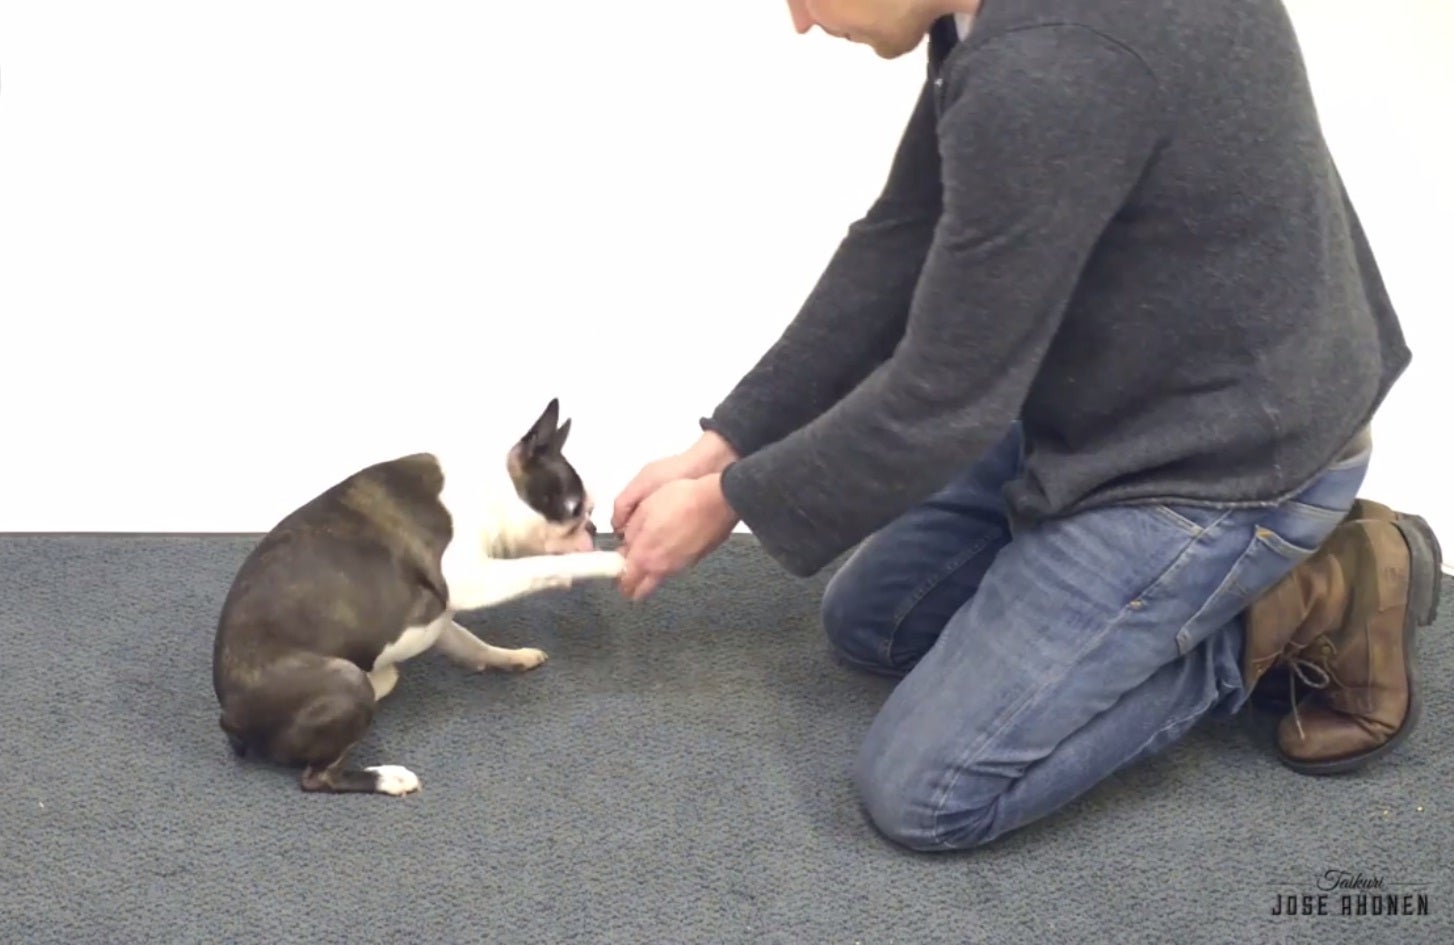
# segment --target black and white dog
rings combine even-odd
[[[544,663],[546,654],[537,649],[492,647],[454,621],[455,613],[477,610],[584,579],[616,578],[624,565],[619,553],[595,550],[591,497],[562,451],[571,423],[558,426],[558,401],[554,400],[519,442],[481,456],[409,455],[364,468],[292,512],[270,531],[244,560],[222,607],[214,644],[213,683],[221,707],[220,724],[236,754],[303,768],[300,785],[307,791],[409,794],[421,784],[414,773],[400,766],[348,767],[347,756],[371,723],[378,703],[396,684],[401,663],[432,648],[468,669],[530,670]]]

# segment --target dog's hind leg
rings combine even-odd
[[[392,692],[399,680],[399,669],[397,664],[387,664],[383,666],[378,666],[367,674],[377,703]]]
[[[457,622],[453,622],[443,630],[434,647],[447,658],[462,667],[476,671],[491,669],[519,672],[534,669],[547,661],[547,654],[541,650],[533,648],[503,648],[486,643]]]
[[[406,794],[419,790],[420,782],[416,774],[398,765],[383,765],[364,768],[349,767],[348,755],[370,726],[378,703],[369,675],[343,659],[321,659],[309,668],[295,662],[271,681],[280,700],[298,706],[271,741],[273,753],[279,760],[305,766],[299,782],[303,790],[312,792]],[[292,695],[285,690],[291,684],[299,687]]]

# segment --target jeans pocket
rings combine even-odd
[[[1263,510],[1254,523],[1254,537],[1270,548],[1296,563],[1314,552],[1345,517],[1355,498],[1357,483],[1345,483],[1342,490],[1325,489],[1315,505],[1295,498],[1272,509]]]
[[[1316,549],[1332,528],[1322,516],[1306,516],[1287,506],[1278,508],[1273,518],[1283,520],[1275,525],[1267,521],[1252,523],[1250,537],[1222,580],[1193,615],[1176,633],[1176,644],[1178,656],[1185,656],[1215,632],[1240,615],[1243,610],[1280,580]],[[1297,522],[1298,527],[1282,530],[1276,525]]]
[[[1255,526],[1254,543],[1260,543],[1289,562],[1291,567],[1316,551],[1318,542],[1313,542],[1300,534],[1295,541],[1264,525]]]
[[[1176,634],[1177,653],[1183,657],[1213,633],[1240,615],[1242,611],[1315,551],[1343,519],[1356,498],[1367,470],[1368,450],[1323,472],[1288,500],[1272,508],[1231,512],[1215,522],[1217,529],[1233,532],[1250,529],[1242,550],[1214,591]],[[1175,509],[1175,518],[1189,525],[1207,527],[1206,511]]]

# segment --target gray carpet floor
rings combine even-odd
[[[1270,748],[1270,722],[1254,715],[1208,725],[1165,755],[1122,775],[1059,815],[978,852],[946,856],[905,853],[883,842],[860,815],[846,773],[859,739],[890,683],[853,674],[828,659],[815,622],[820,580],[793,581],[744,536],[645,604],[626,605],[607,584],[539,597],[468,622],[493,643],[543,646],[552,660],[533,674],[471,676],[430,653],[408,665],[356,760],[407,765],[422,777],[423,792],[406,798],[306,795],[291,773],[235,761],[219,732],[208,672],[213,618],[251,537],[0,536],[0,800],[0,942],[7,945],[217,943],[804,943],[1091,943],[1454,942],[1454,709],[1448,691],[1454,656],[1447,615],[1425,638],[1426,719],[1407,748],[1362,776],[1335,781],[1299,777],[1280,767]],[[1325,869],[1355,870],[1428,897],[1426,916],[1270,916],[1278,893],[1311,894]]]

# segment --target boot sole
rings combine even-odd
[[[1408,738],[1420,722],[1422,709],[1417,676],[1417,631],[1431,625],[1437,617],[1441,590],[1442,551],[1436,535],[1421,516],[1403,514],[1393,523],[1403,536],[1410,552],[1410,577],[1403,633],[1404,658],[1408,689],[1408,705],[1405,718],[1397,731],[1384,743],[1369,751],[1339,759],[1315,762],[1300,761],[1279,753],[1283,764],[1297,773],[1313,776],[1333,776],[1358,771],[1392,751]]]

